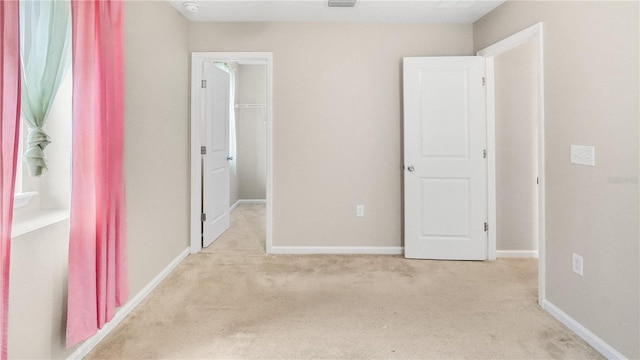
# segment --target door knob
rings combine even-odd
[[[233,159],[233,157],[232,156],[228,156],[227,159],[227,161],[232,161]]]
[[[407,168],[408,171],[410,172],[414,172],[414,170],[415,170],[413,165],[409,165]]]

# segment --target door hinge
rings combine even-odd
[[[201,153],[202,155],[206,154],[206,146],[201,146]]]
[[[484,224],[484,231],[487,232],[489,227],[488,228],[488,224],[486,221]]]
[[[486,160],[487,156],[487,151],[485,148],[483,151],[483,158],[485,158]]]
[[[484,77],[482,77],[482,86],[486,86],[486,78]]]
[[[207,88],[207,80],[201,80],[201,88]]]
[[[206,214],[202,213],[201,216],[201,222],[205,222],[206,220]]]
[[[539,177],[537,177],[536,180],[536,184],[539,185]]]

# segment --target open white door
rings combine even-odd
[[[229,228],[229,167],[227,157],[229,153],[228,134],[230,77],[227,72],[215,66],[214,62],[204,62],[204,70],[203,97],[203,102],[205,137],[203,141],[206,146],[206,153],[203,157],[203,177],[202,181],[203,187],[203,223],[202,246],[206,247],[210,245],[223,233]]]
[[[486,121],[486,100],[484,82],[485,65],[483,57],[421,57],[404,59],[404,149],[405,257],[424,259],[483,260],[487,258],[487,237],[486,233],[487,211]]]

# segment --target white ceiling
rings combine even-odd
[[[433,0],[358,0],[354,8],[328,8],[326,0],[174,0],[166,0],[190,21],[285,21],[308,22],[380,22],[403,23],[472,23],[504,2],[504,0],[497,1],[483,0],[465,1],[447,0],[443,1]],[[200,7],[197,13],[188,11],[183,4],[188,2],[195,3]]]

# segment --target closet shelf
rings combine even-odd
[[[235,104],[235,108],[238,109],[263,109],[265,108],[265,104]]]

